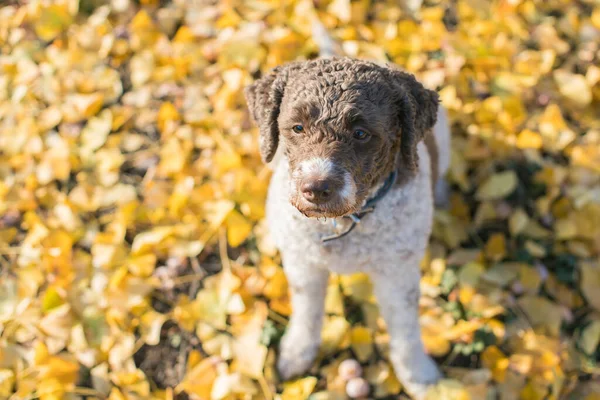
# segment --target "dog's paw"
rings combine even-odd
[[[426,399],[428,391],[438,383],[443,378],[437,366],[430,358],[425,362],[421,362],[418,369],[414,371],[415,375],[408,381],[403,381],[402,383],[405,387],[406,391],[410,394],[413,399],[418,400]]]
[[[316,357],[319,349],[319,342],[309,342],[304,338],[300,339],[291,335],[286,334],[282,339],[279,351],[279,357],[277,363],[277,369],[282,380],[286,381],[292,378],[300,375],[304,373],[310,368]]]

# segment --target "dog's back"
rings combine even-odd
[[[432,184],[435,202],[436,205],[443,206],[447,204],[448,198],[448,189],[445,177],[448,171],[450,164],[450,151],[451,133],[446,110],[440,104],[437,114],[437,122],[431,131],[427,133],[424,139],[425,144],[430,157]]]

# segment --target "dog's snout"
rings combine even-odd
[[[292,173],[293,182],[292,195],[297,208],[304,212],[322,213],[327,212],[331,213],[337,208],[345,210],[354,202],[356,189],[351,176],[349,172],[330,158],[323,158],[315,157],[302,161]]]
[[[314,180],[303,183],[301,188],[302,194],[304,198],[312,203],[319,204],[328,201],[331,195],[331,184],[326,180]]]

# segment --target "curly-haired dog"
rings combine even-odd
[[[285,272],[291,289],[293,313],[281,344],[278,365],[279,373],[286,379],[304,372],[311,366],[319,350],[325,295],[330,270],[337,273],[365,272],[370,275],[391,340],[391,358],[395,371],[409,393],[417,398],[422,398],[428,387],[441,377],[436,365],[425,353],[421,339],[418,318],[420,263],[427,246],[432,224],[434,188],[444,195],[443,176],[448,169],[450,136],[443,108],[438,109],[438,95],[425,88],[411,75],[386,66],[347,58],[334,58],[292,63],[277,68],[247,88],[245,93],[253,118],[260,127],[260,152],[265,162],[272,162],[274,171],[267,199],[267,220],[273,238],[280,251]]]

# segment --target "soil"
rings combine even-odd
[[[146,375],[153,385],[161,389],[174,388],[181,382],[185,375],[188,356],[192,350],[201,350],[200,341],[195,335],[182,329],[174,321],[167,321],[162,327],[160,339],[160,343],[155,346],[144,345],[138,350],[134,356],[134,360],[136,364]],[[175,400],[187,400],[188,397],[186,393],[181,393],[175,396]]]
[[[203,352],[200,340],[193,332],[189,332],[179,327],[177,323],[169,320],[162,326],[159,344],[155,346],[143,345],[134,356],[135,363],[145,374],[153,386],[161,389],[174,388],[181,382],[186,373],[187,360],[191,351],[196,350]],[[161,313],[168,313],[178,301],[179,296],[183,295],[193,299],[202,287],[202,281],[205,277],[218,273],[221,269],[221,264],[219,258],[210,248],[193,263],[188,259],[168,260],[164,263],[167,269],[168,274],[167,278],[176,282],[179,277],[190,277],[198,279],[187,280],[155,290],[152,296],[152,305],[155,310]],[[186,400],[190,397],[185,393],[181,393],[175,396],[175,400]]]

